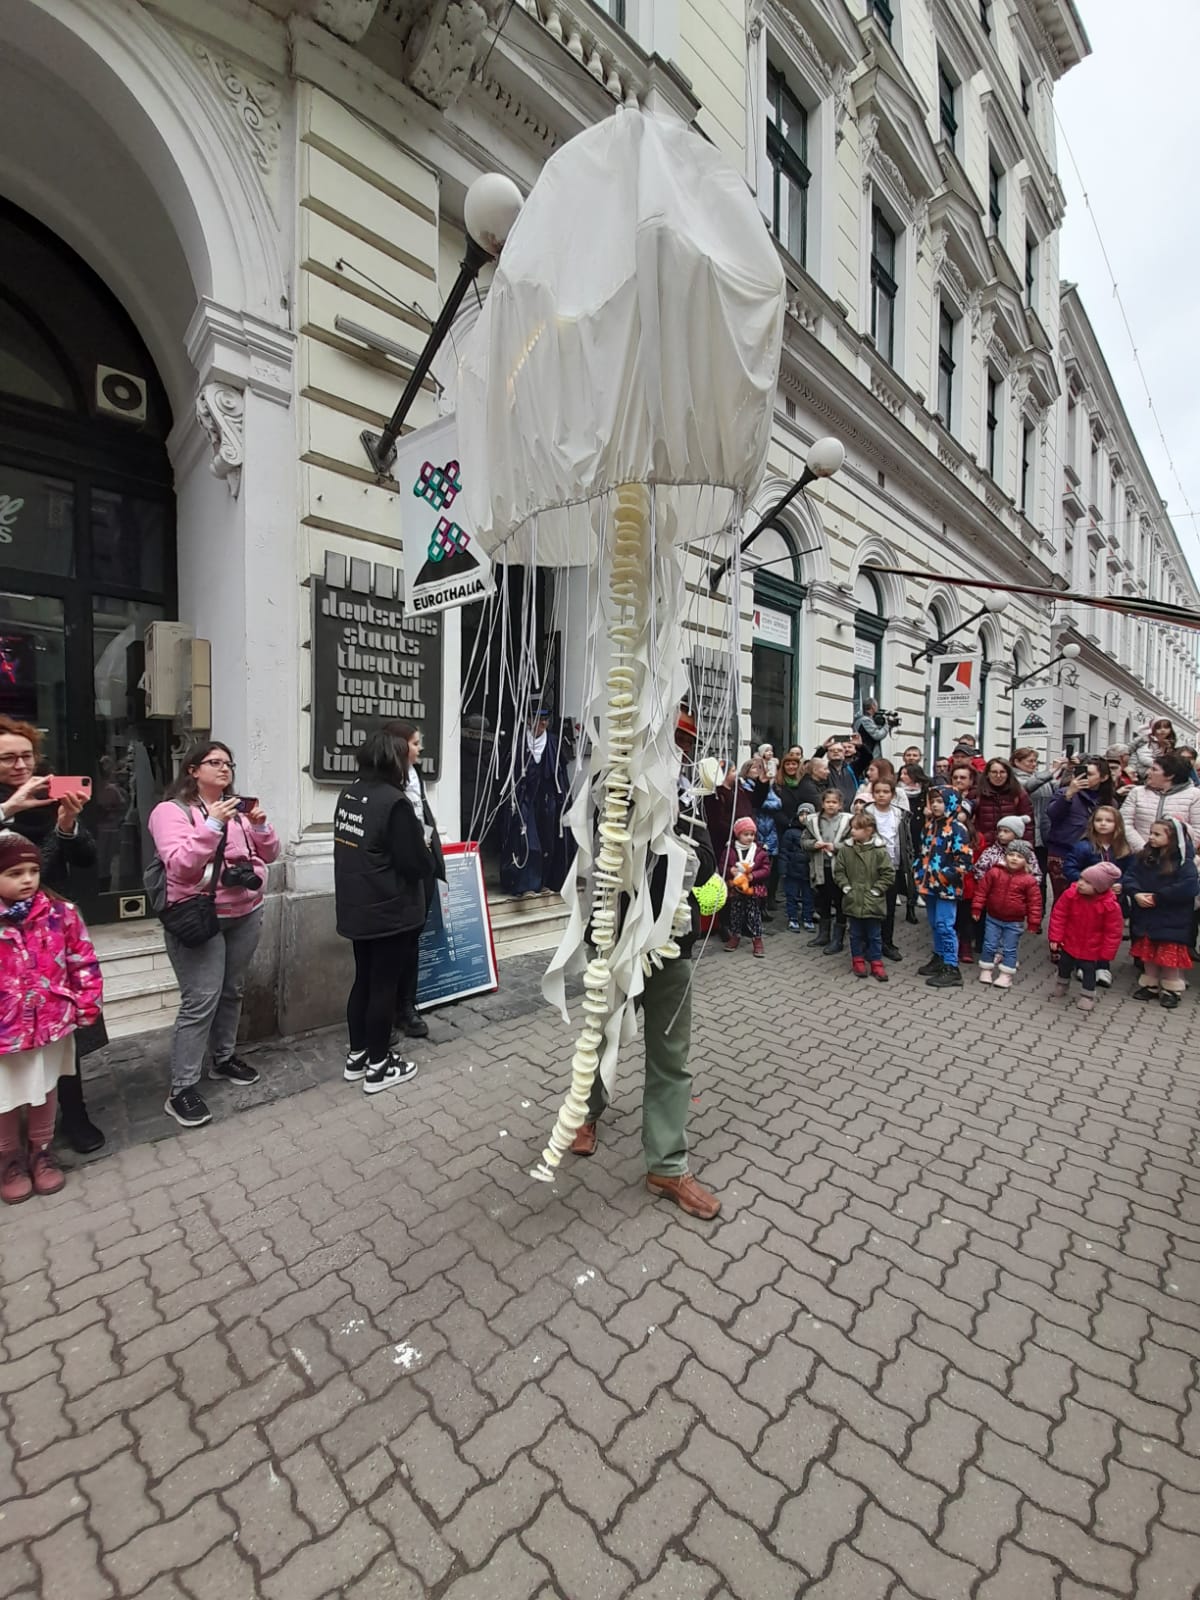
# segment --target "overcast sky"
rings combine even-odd
[[[1200,513],[1200,294],[1196,281],[1200,252],[1200,209],[1196,204],[1195,154],[1200,126],[1200,86],[1194,65],[1200,57],[1200,0],[1077,0],[1093,53],[1057,84],[1054,106],[1079,170],[1116,279],[1168,445],[1192,510]],[[1067,202],[1060,257],[1061,277],[1077,284],[1132,426],[1196,577],[1200,580],[1200,519],[1189,517],[1157,433],[1079,181],[1060,134],[1057,163]]]

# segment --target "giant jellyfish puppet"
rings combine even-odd
[[[677,709],[687,686],[681,635],[686,603],[683,546],[735,536],[765,466],[782,336],[786,284],[774,247],[744,180],[711,145],[683,124],[625,109],[570,141],[548,161],[504,247],[485,307],[464,351],[459,374],[459,440],[470,470],[468,502],[480,541],[498,562],[589,567],[590,620],[582,723],[592,751],[566,819],[576,839],[582,888],[567,884],[568,926],[542,984],[567,1023],[564,975],[584,966],[584,1024],[574,1050],[570,1088],[534,1176],[549,1181],[582,1121],[595,1072],[613,1085],[619,1046],[637,1031],[633,1005],[652,964],[679,957],[673,935],[686,927],[689,852],[674,831],[678,805]],[[660,857],[666,857],[666,892],[656,913],[648,883]]]

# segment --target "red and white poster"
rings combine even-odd
[[[977,712],[980,692],[982,657],[979,653],[965,655],[949,655],[935,658],[932,664],[934,679],[932,699],[933,717],[970,718]]]

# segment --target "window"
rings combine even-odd
[[[781,73],[768,66],[768,106],[767,151],[773,172],[772,233],[802,266],[807,266],[807,206],[810,172],[807,162],[807,112],[788,88]]]
[[[1030,88],[1030,80],[1022,68],[1020,74],[1020,102],[1022,111],[1027,118],[1030,116],[1031,109]]]
[[[1077,442],[1078,420],[1077,415],[1078,409],[1075,395],[1068,393],[1066,420],[1066,464],[1073,472],[1077,472]]]
[[[1022,434],[1020,488],[1020,508],[1023,515],[1030,516],[1033,487],[1033,459],[1034,447],[1033,440],[1034,430],[1032,425],[1027,422],[1023,424]]]
[[[989,214],[989,231],[993,236],[1000,237],[1003,213],[1002,200],[1003,172],[993,153],[989,152],[988,208]]]
[[[896,234],[877,206],[872,208],[871,289],[871,334],[877,350],[890,364],[894,364],[895,348],[895,304],[898,287],[896,276]]]
[[[956,321],[943,302],[939,309],[938,364],[938,416],[947,431],[952,431],[955,362],[954,354]]]
[[[986,35],[991,36],[992,29],[991,25],[990,0],[979,0],[979,15],[981,25]]]
[[[985,438],[985,464],[988,474],[995,480],[997,476],[998,454],[998,441],[1000,410],[1000,381],[990,370],[987,375],[986,389]]]
[[[870,10],[877,17],[889,39],[891,38],[891,32],[894,19],[893,7],[889,0],[870,0]]]
[[[956,95],[958,86],[950,75],[944,63],[939,58],[938,74],[939,117],[942,134],[951,148],[955,148],[958,125],[956,110]]]
[[[626,0],[593,0],[599,7],[603,11],[618,25],[622,27],[626,27]]]
[[[1031,309],[1036,309],[1037,247],[1037,240],[1027,232],[1025,247],[1025,304]]]

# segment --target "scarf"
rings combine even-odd
[[[22,923],[27,917],[34,902],[34,895],[26,899],[5,903],[0,911],[0,919],[18,924]]]

